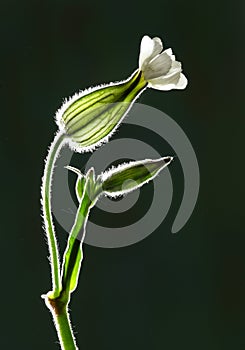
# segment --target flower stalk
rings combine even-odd
[[[43,199],[43,204],[46,204],[44,213],[47,215],[48,219],[45,226],[50,230],[47,231],[53,280],[53,290],[42,296],[44,298],[46,305],[51,312],[62,350],[78,350],[73,332],[68,310],[71,292],[76,288],[82,259],[82,249],[81,245],[85,234],[85,230],[90,208],[93,202],[88,195],[86,189],[88,180],[85,184],[83,193],[75,220],[69,239],[66,251],[64,254],[64,268],[61,281],[61,276],[59,260],[58,248],[53,225],[50,204],[51,200],[51,196],[47,195]],[[64,142],[64,138],[63,135],[59,135],[55,139],[50,149],[50,152],[46,162],[43,189],[44,193],[50,188],[52,179],[52,169],[53,171],[55,161]]]
[[[69,314],[68,309],[68,302],[64,302],[61,297],[54,299],[52,299],[47,295],[44,297],[46,305],[51,312],[54,322],[58,337],[60,344],[62,350],[78,350],[72,328]]]
[[[47,236],[49,252],[50,256],[51,274],[52,280],[52,293],[53,297],[58,297],[60,293],[61,289],[60,268],[59,255],[58,248],[52,216],[51,209],[51,189],[52,179],[54,168],[55,162],[63,145],[65,141],[65,135],[59,132],[55,137],[53,142],[50,147],[45,163],[44,173],[42,181],[42,190],[41,188],[43,214],[45,230]]]

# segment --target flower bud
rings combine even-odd
[[[101,173],[99,176],[95,177],[94,168],[90,168],[86,175],[84,175],[77,169],[71,166],[66,166],[67,169],[72,171],[78,175],[76,190],[77,197],[79,202],[81,201],[86,180],[87,178],[87,192],[94,205],[98,198],[103,194],[113,197],[124,195],[143,186],[145,184],[152,180],[166,167],[172,162],[173,158],[174,157],[169,156],[156,159],[148,159],[137,161],[133,161],[121,164],[106,171]]]
[[[128,163],[122,164],[115,168],[113,168],[101,174],[98,178],[102,185],[102,189],[105,194],[111,197],[115,197],[126,194],[141,187],[142,186],[152,180],[157,176],[159,172],[169,165],[172,161],[174,157],[164,157],[156,160],[148,159],[137,161],[133,161]]]

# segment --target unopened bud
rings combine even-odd
[[[174,157],[164,157],[157,160],[148,159],[140,161],[134,161],[120,165],[117,167],[107,171],[101,174],[99,178],[102,184],[102,188],[104,193],[109,196],[114,197],[120,196],[137,189],[155,178],[160,171],[170,164]]]

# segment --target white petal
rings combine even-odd
[[[161,53],[163,49],[163,45],[161,39],[157,37],[155,37],[153,38],[154,44],[154,49],[153,51],[154,55],[157,55]]]
[[[176,70],[182,71],[181,70],[181,66],[182,68],[181,62],[177,61],[173,61],[172,64],[171,70],[175,71]]]
[[[172,64],[172,61],[170,56],[165,52],[163,52],[155,58],[145,67],[144,76],[147,81],[153,79],[160,77],[167,74],[171,68]]]
[[[182,72],[182,70],[181,63],[177,61],[172,61],[172,64],[170,69],[167,75],[169,77]]]
[[[144,36],[141,41],[140,49],[139,62],[139,68],[141,68],[146,59],[150,57],[153,51],[154,47],[154,41],[148,36]]]
[[[177,74],[168,75],[154,79],[150,80],[148,86],[154,89],[163,90],[165,91],[177,88],[178,87],[176,87],[181,77],[181,73],[175,73]]]
[[[173,55],[172,49],[170,48],[167,49],[163,51],[166,52],[169,56]]]
[[[141,43],[139,59],[139,68],[141,69],[149,63],[151,59],[152,59],[156,56],[163,50],[163,46],[162,42],[160,38],[156,37],[152,39],[148,36],[144,36],[142,39]]]
[[[187,85],[188,81],[184,74],[181,73],[180,76],[180,78],[175,88],[176,89],[185,89]]]
[[[170,56],[173,61],[175,61],[175,54],[174,56],[171,48],[168,49],[164,50],[164,52],[165,52]]]
[[[148,87],[154,89],[162,91],[168,91],[176,88],[174,87],[177,85],[173,84],[166,85],[164,84],[157,84],[149,82]]]

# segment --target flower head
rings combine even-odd
[[[187,84],[187,80],[181,72],[181,63],[176,61],[171,49],[168,49],[162,52],[163,48],[162,41],[158,38],[151,39],[149,36],[144,36],[141,42],[139,61],[139,68],[126,80],[119,82],[102,85],[77,93],[63,104],[56,114],[56,121],[60,129],[66,136],[70,147],[79,152],[90,151],[108,140],[118,127],[136,100],[147,87],[149,87],[161,90],[184,89]]]
[[[141,43],[139,59],[139,68],[143,73],[145,79],[148,83],[148,87],[160,90],[183,89],[187,86],[187,79],[182,72],[181,63],[177,61],[175,61],[175,57],[172,52],[170,48],[163,51],[163,45],[161,39],[156,37],[152,39],[148,36],[143,36]]]

